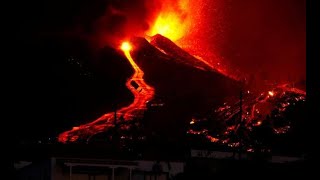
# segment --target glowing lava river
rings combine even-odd
[[[120,117],[127,121],[132,120],[136,116],[142,111],[146,110],[146,103],[153,98],[154,94],[154,88],[145,83],[143,77],[144,73],[134,61],[129,53],[132,49],[131,43],[127,42],[122,42],[121,49],[124,53],[131,65],[134,70],[134,74],[128,80],[126,83],[127,88],[132,92],[134,96],[134,100],[129,106],[119,109],[116,113],[114,112],[107,113],[102,116],[94,121],[77,127],[73,127],[73,129],[62,133],[58,136],[58,141],[64,143],[70,142],[74,142],[80,139],[89,141],[90,137],[100,132],[104,132],[109,128],[113,128],[117,119],[116,117]],[[131,84],[136,84],[137,88],[136,88]]]

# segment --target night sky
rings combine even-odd
[[[251,0],[239,1],[233,0],[226,14],[225,19],[228,23],[228,35],[226,36],[225,43],[220,50],[232,63],[243,71],[257,75],[265,79],[283,81],[298,81],[305,80],[306,74],[306,11],[305,0],[283,0],[279,1],[273,0],[257,1]]]
[[[13,40],[16,54],[11,55],[14,57],[15,69],[14,76],[16,80],[14,84],[17,100],[15,104],[16,112],[12,115],[15,122],[20,123],[16,127],[16,134],[19,139],[37,138],[41,136],[55,135],[81,122],[88,122],[113,109],[114,104],[132,100],[130,93],[126,88],[124,83],[133,71],[123,57],[114,48],[113,38],[132,35],[140,35],[148,26],[145,20],[154,16],[155,12],[142,6],[142,0],[136,2],[115,0],[80,1],[72,0],[49,0],[41,2],[23,1],[16,8],[17,15],[14,19],[15,25],[15,36]],[[276,81],[298,81],[305,80],[305,0],[265,0],[261,1],[251,0],[219,0],[204,9],[207,18],[212,16],[212,20],[204,23],[220,24],[212,29],[208,28],[195,31],[203,50],[208,50],[212,49],[218,57],[247,74],[253,74],[258,78]],[[107,8],[110,4],[128,13],[110,17],[108,14],[111,10]],[[128,33],[125,29],[136,25],[132,33]],[[157,1],[153,1],[150,6],[157,7]],[[218,10],[210,11],[214,5]],[[105,50],[101,50],[106,45]]]

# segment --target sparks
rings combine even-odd
[[[169,39],[182,49],[190,54],[195,57],[194,67],[200,69],[204,70],[203,67],[196,66],[199,62],[204,63],[210,70],[217,71],[222,74],[236,80],[241,80],[241,74],[234,73],[237,71],[229,71],[227,67],[220,62],[219,58],[213,55],[212,48],[210,48],[210,53],[207,49],[206,52],[199,44],[207,46],[208,43],[204,39],[200,40],[195,34],[195,32],[200,32],[201,29],[206,28],[213,28],[207,24],[209,23],[200,23],[206,20],[206,16],[203,10],[207,8],[208,0],[201,1],[183,0],[179,0],[175,1],[163,0],[163,6],[160,11],[157,15],[156,18],[150,21],[150,26],[149,30],[145,33],[145,37],[150,43],[155,35],[159,34]],[[164,51],[160,48],[156,46],[154,46],[162,52]]]
[[[269,91],[268,93],[270,96],[274,96],[274,92],[273,91]]]

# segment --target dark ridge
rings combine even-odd
[[[213,69],[202,61],[200,61],[193,56],[188,53],[179,47],[173,42],[167,38],[161,35],[157,34],[151,38],[150,44],[161,49],[162,50],[169,56],[175,58],[175,59],[177,62],[186,64],[190,66],[199,68],[205,70],[212,71]]]
[[[148,84],[155,88],[155,100],[160,99],[164,102],[164,106],[160,107],[156,110],[150,109],[145,114],[145,121],[150,131],[157,132],[165,137],[172,138],[181,138],[185,133],[185,128],[193,116],[201,116],[207,113],[214,108],[222,104],[226,97],[239,95],[240,88],[240,83],[217,72],[213,71],[204,71],[184,63],[180,63],[180,61],[184,61],[188,62],[187,58],[193,57],[181,49],[177,50],[172,50],[171,48],[177,49],[177,46],[163,45],[163,49],[167,49],[171,52],[171,56],[166,55],[167,51],[164,53],[159,50],[149,43],[143,38],[134,38],[132,41],[134,48],[133,52],[131,53],[133,58],[144,72],[145,74],[144,78]],[[181,56],[179,52],[185,52]]]

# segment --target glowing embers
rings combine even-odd
[[[274,96],[274,92],[272,91],[268,91],[269,96],[272,96],[270,97]]]
[[[75,127],[71,130],[61,133],[58,138],[58,141],[64,143],[71,142],[75,142],[81,140],[88,142],[91,137],[96,134],[102,132],[106,131],[109,129],[114,127],[115,121],[126,121],[131,120],[140,115],[142,110],[146,110],[146,103],[152,99],[154,95],[154,89],[150,86],[145,83],[143,77],[144,73],[134,61],[131,56],[130,53],[133,47],[129,42],[123,42],[120,48],[124,53],[134,70],[134,74],[130,77],[126,83],[127,88],[132,92],[134,96],[134,100],[129,106],[119,109],[116,113],[114,112],[107,113],[102,116],[96,120],[90,123],[82,125],[78,127]],[[121,128],[126,128],[125,126]]]
[[[224,103],[223,106],[217,108],[213,113],[214,121],[226,122],[220,125],[217,122],[213,128],[211,128],[198,123],[202,121],[196,121],[192,120],[190,124],[190,128],[187,132],[187,134],[195,136],[205,136],[208,142],[219,144],[227,144],[228,146],[233,148],[238,146],[240,142],[244,140],[245,143],[242,143],[243,148],[247,149],[247,151],[251,151],[255,150],[255,145],[260,144],[265,145],[267,150],[269,145],[263,144],[264,140],[261,139],[261,135],[275,138],[278,134],[285,134],[289,132],[292,126],[292,122],[298,120],[292,115],[297,109],[297,108],[305,106],[305,98],[306,96],[304,91],[294,88],[288,88],[287,85],[280,85],[268,91],[261,92],[247,91],[243,96],[242,107],[242,111],[240,112],[239,100],[237,96],[228,103]],[[221,132],[214,132],[215,127],[217,129],[221,129]],[[240,124],[240,114],[242,118]]]

